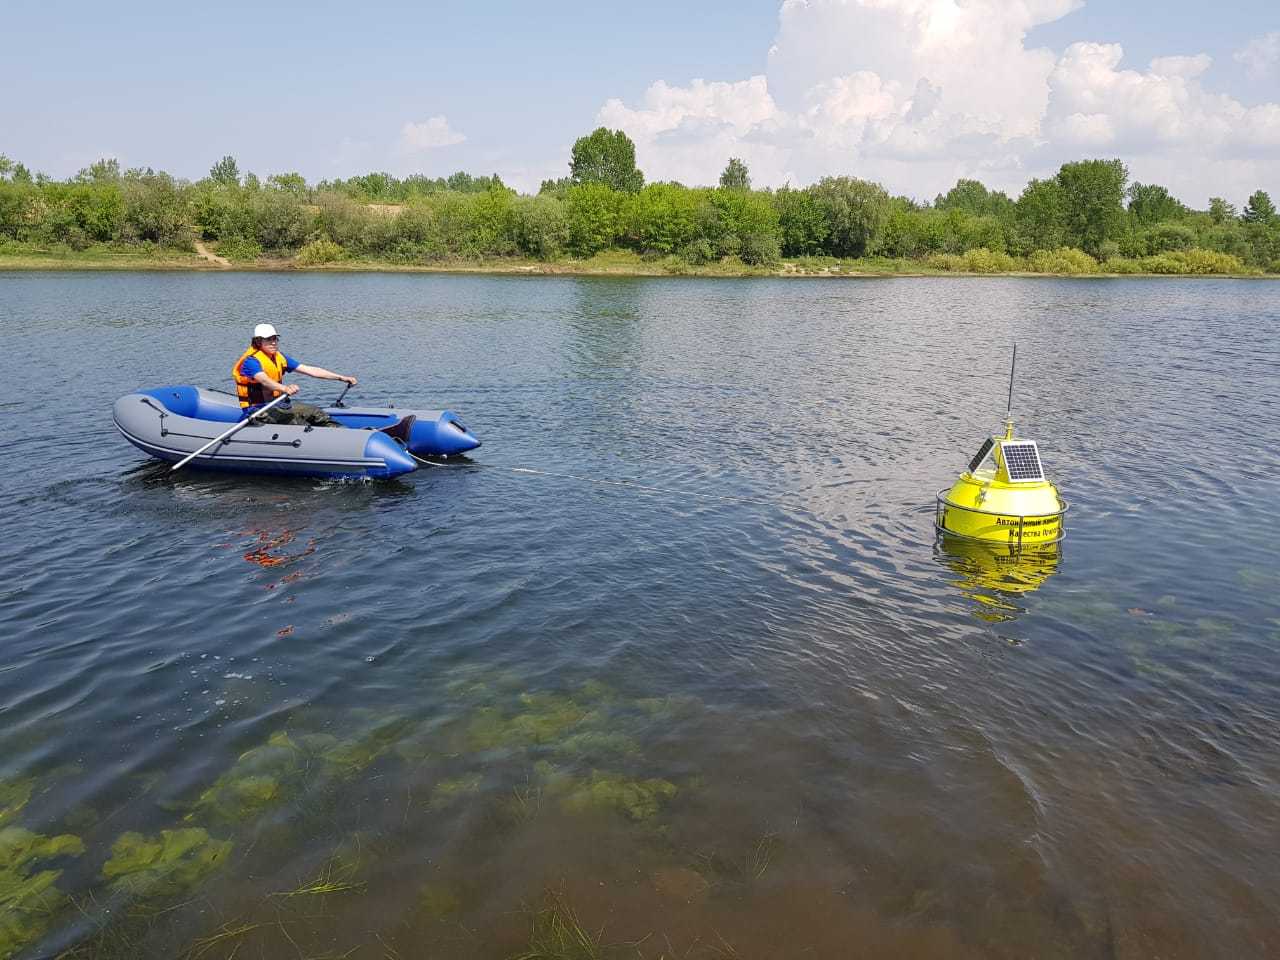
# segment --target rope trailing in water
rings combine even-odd
[[[708,494],[685,490],[649,486],[630,479],[614,480],[576,475],[524,467],[514,467],[489,463],[445,464],[422,458],[410,453],[416,461],[424,465],[438,467],[461,467],[466,466],[502,470],[517,474],[550,477],[600,485],[619,486],[643,492],[716,501],[746,503],[768,506],[776,506],[774,501],[752,498]]]

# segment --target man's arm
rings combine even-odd
[[[357,378],[350,376],[338,374],[323,368],[304,364],[299,364],[294,368],[298,372],[318,379],[343,381],[353,386],[357,384]]]
[[[253,379],[260,384],[271,391],[282,392],[291,396],[297,393],[299,389],[296,385],[279,383],[273,379],[264,371],[256,374]]]

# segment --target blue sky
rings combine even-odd
[[[712,182],[729,155],[745,155],[758,183],[808,182],[824,174],[848,173],[878,178],[896,192],[926,196],[963,174],[1011,189],[1075,156],[1122,156],[1138,178],[1165,181],[1199,205],[1214,191],[1238,202],[1257,185],[1280,193],[1280,4],[1240,0],[1205,13],[1204,3],[1090,3],[1076,9],[1076,0],[797,0],[718,0],[593,6],[561,2],[488,4],[225,2],[205,6],[133,1],[118,7],[61,0],[8,0],[0,31],[0,65],[8,88],[0,97],[0,151],[56,176],[67,176],[102,154],[196,178],[226,152],[260,175],[296,169],[312,180],[380,169],[441,175],[460,169],[500,175],[525,190],[564,172],[572,139],[603,122],[629,130],[649,177]]]

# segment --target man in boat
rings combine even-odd
[[[255,326],[250,348],[243,353],[232,369],[241,406],[247,413],[283,394],[292,396],[298,392],[298,386],[283,383],[285,373],[293,371],[323,380],[335,380],[354,385],[358,382],[355,377],[338,374],[322,368],[301,363],[279,351],[279,336],[272,324],[262,323]],[[277,424],[340,427],[325,411],[313,405],[289,400],[267,411],[261,419]]]

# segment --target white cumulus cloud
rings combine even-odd
[[[1245,66],[1254,77],[1267,77],[1276,72],[1280,66],[1280,31],[1273,31],[1251,41],[1246,47],[1234,54],[1234,59]]]
[[[399,152],[404,155],[421,153],[436,148],[454,145],[464,142],[467,138],[461,133],[452,129],[446,117],[440,114],[421,122],[406,122],[401,129],[399,145]]]
[[[1050,175],[1062,161],[1090,156],[1121,156],[1138,179],[1161,180],[1193,204],[1203,204],[1211,193],[1241,198],[1275,173],[1275,148],[1280,145],[1280,104],[1247,105],[1204,86],[1213,61],[1204,54],[1159,57],[1142,70],[1126,68],[1120,44],[1074,43],[1061,54],[1027,45],[1029,30],[1065,16],[1081,6],[1080,0],[783,0],[766,73],[743,80],[695,80],[685,86],[656,81],[634,105],[611,99],[598,112],[599,123],[624,130],[637,142],[638,159],[648,178],[713,183],[730,155],[746,159],[757,185],[808,182],[827,174],[849,174],[881,180],[892,190],[930,197],[963,176],[975,176],[996,187],[1018,191],[1031,176]],[[1247,48],[1251,67],[1271,55],[1262,40]]]

